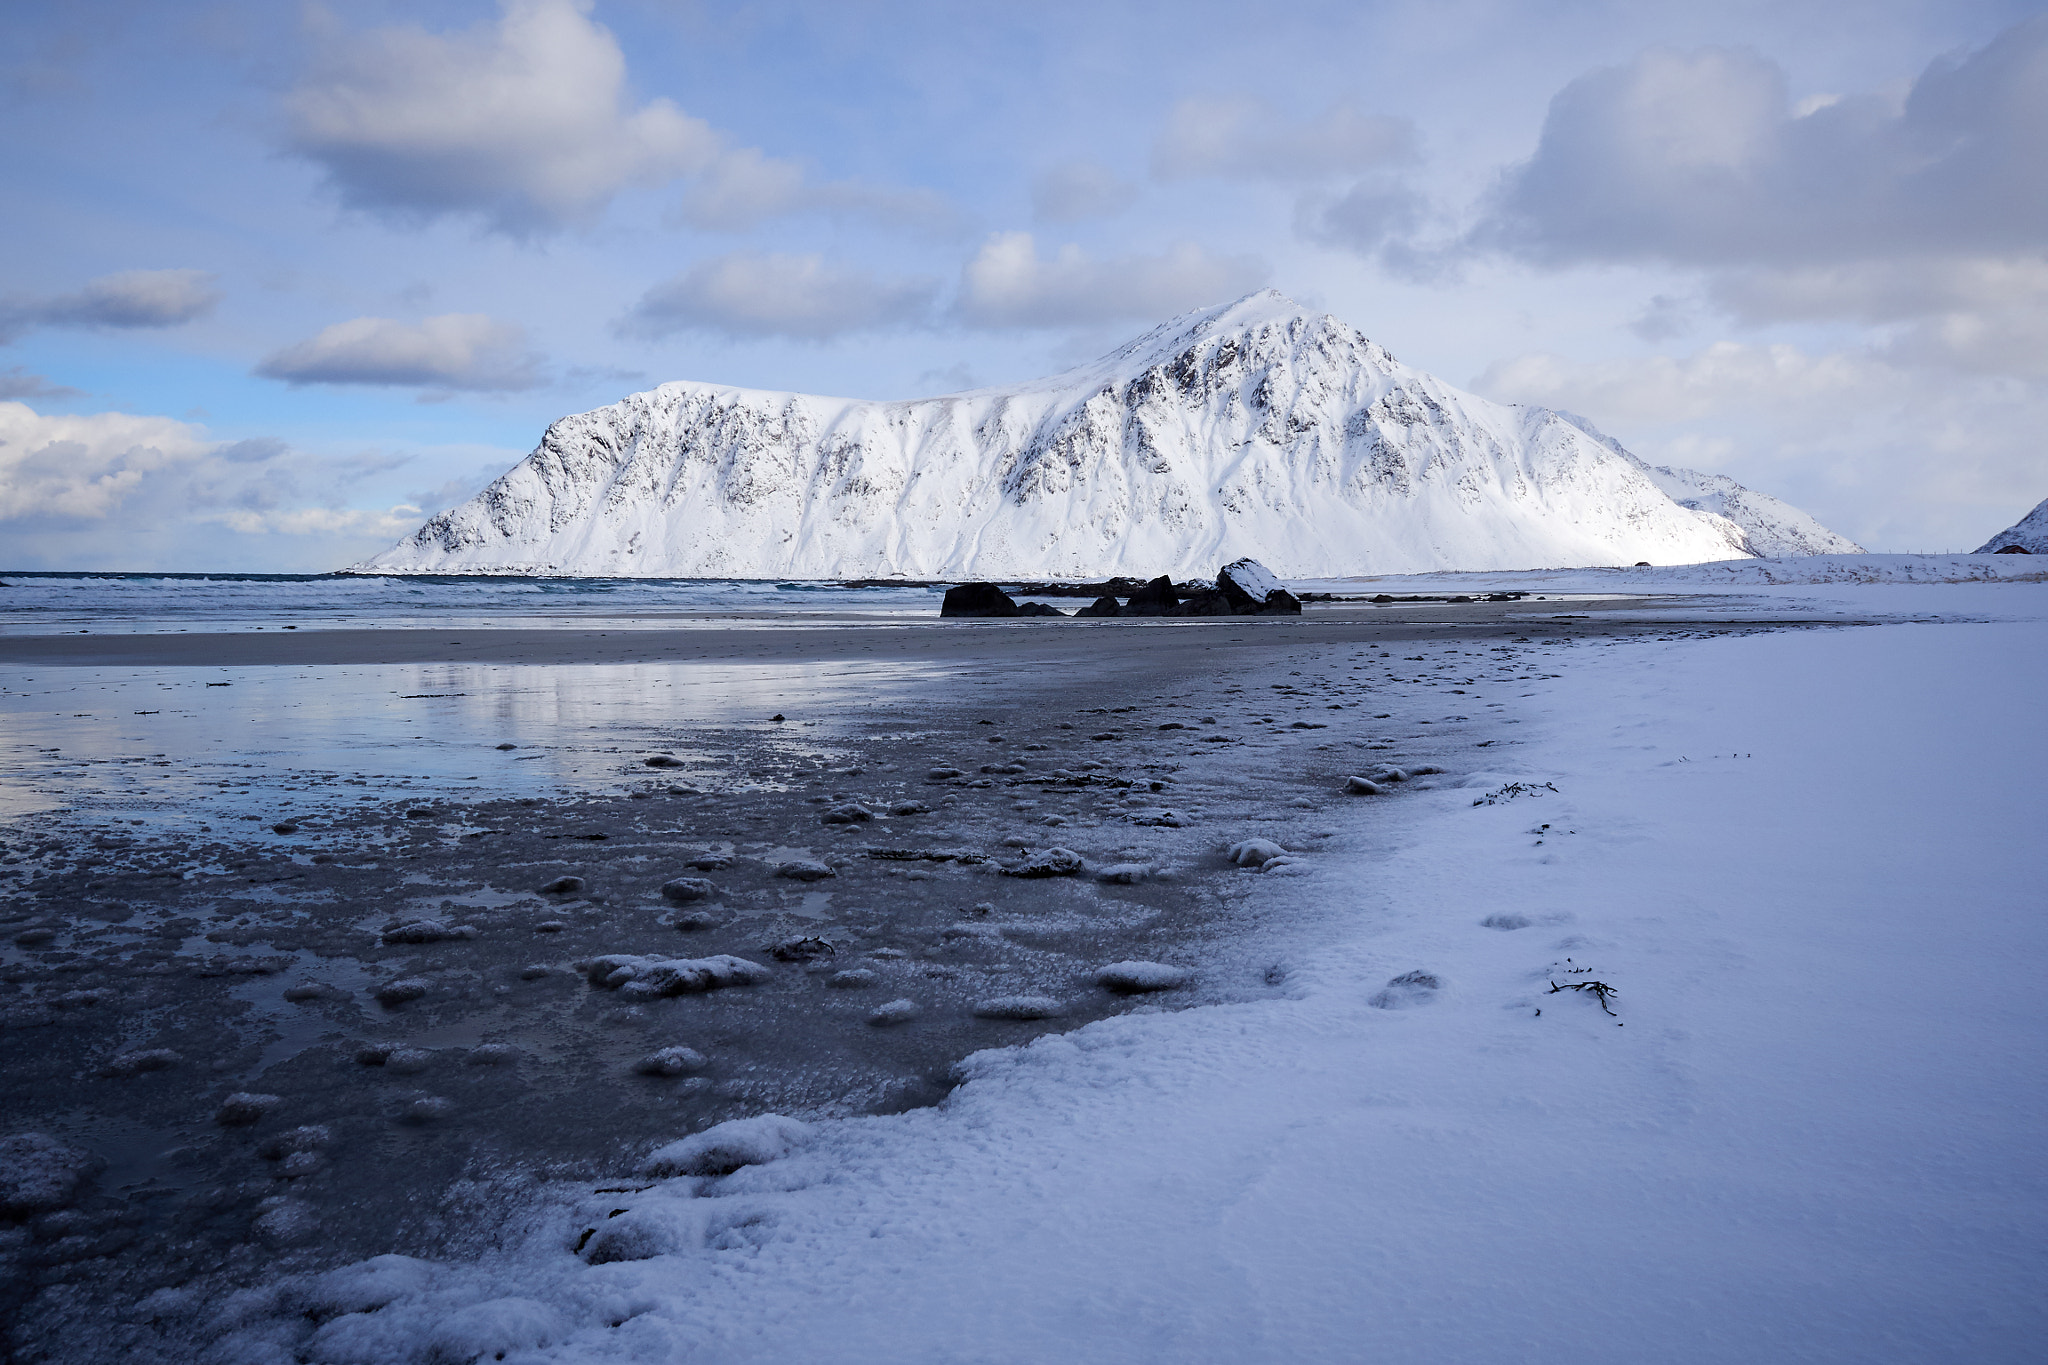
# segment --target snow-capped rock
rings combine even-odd
[[[1975,552],[1981,554],[1998,552],[2012,546],[2017,546],[2030,554],[2048,554],[2048,500],[2044,500],[2013,526],[1993,536]]]
[[[1044,380],[909,402],[847,400],[680,381],[552,424],[532,454],[469,502],[440,515],[357,571],[617,576],[1002,578],[1211,573],[1218,564],[1253,556],[1281,576],[1697,562],[1752,553],[1763,525],[1826,531],[1792,510],[1731,483],[1700,493],[1681,471],[1657,471],[1562,415],[1543,408],[1494,404],[1404,365],[1347,324],[1268,291],[1174,319],[1099,361]],[[1680,505],[1659,475],[1677,482],[1719,510]]]

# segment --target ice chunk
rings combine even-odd
[[[1094,976],[1098,984],[1117,993],[1140,993],[1172,989],[1185,985],[1192,976],[1187,969],[1157,962],[1132,960],[1113,963],[1099,969]]]
[[[1029,878],[1040,878],[1075,875],[1083,869],[1083,861],[1079,855],[1071,850],[1056,847],[1042,850],[1030,855],[1018,865],[1002,868],[1004,875]]]
[[[424,997],[430,989],[430,983],[423,978],[404,978],[386,983],[376,988],[373,994],[387,1008],[410,1002]]]
[[[866,1021],[873,1026],[889,1026],[906,1022],[917,1017],[923,1011],[913,1000],[900,998],[885,1003],[870,1013]]]
[[[111,1059],[102,1070],[102,1074],[111,1077],[127,1077],[177,1066],[183,1059],[181,1054],[169,1048],[124,1051]]]
[[[747,1165],[763,1164],[784,1158],[811,1138],[811,1128],[800,1121],[774,1114],[722,1122],[696,1135],[667,1144],[650,1153],[643,1166],[644,1173],[657,1177],[726,1175]]]
[[[1097,881],[1109,884],[1131,885],[1164,875],[1163,870],[1152,863],[1129,862],[1109,865],[1098,869],[1095,875]]]
[[[707,879],[692,877],[679,877],[664,883],[660,889],[663,897],[673,902],[688,903],[706,899],[716,893],[717,887]]]
[[[1345,781],[1344,790],[1347,794],[1358,795],[1379,795],[1385,793],[1386,787],[1365,777],[1351,776]]]
[[[831,867],[814,859],[794,859],[778,864],[774,870],[774,875],[781,878],[809,882],[835,877],[836,873]]]
[[[687,1046],[673,1046],[661,1049],[642,1058],[635,1065],[635,1071],[641,1074],[665,1077],[680,1076],[704,1069],[710,1063],[702,1054]]]
[[[1225,850],[1226,856],[1231,862],[1241,867],[1260,868],[1270,861],[1282,857],[1286,851],[1279,845],[1269,840],[1255,838],[1232,844]]]
[[[614,954],[578,962],[574,965],[594,986],[619,991],[637,998],[700,993],[724,987],[754,984],[770,979],[770,968],[728,954],[698,959],[676,959],[647,955]]]

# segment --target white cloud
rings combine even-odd
[[[711,168],[724,148],[712,127],[661,98],[635,106],[627,96],[625,58],[612,34],[588,18],[588,0],[505,0],[500,20],[446,35],[407,25],[350,35],[326,26],[314,64],[285,98],[290,148],[323,166],[344,202],[354,207],[417,216],[473,211],[501,230],[523,233],[589,219],[626,186],[664,183]]]
[[[311,338],[274,352],[257,366],[257,374],[295,384],[354,384],[482,391],[531,389],[545,382],[539,357],[528,349],[524,332],[518,325],[479,314],[447,314],[412,324],[368,316],[329,326]]]
[[[107,412],[77,415],[41,414],[25,403],[0,401],[0,540],[21,567],[324,570],[361,558],[417,527],[424,513],[409,501],[358,507],[371,480],[414,463],[414,456],[372,454],[329,459],[307,454],[269,437],[217,442],[200,426],[165,416]],[[473,463],[486,452],[467,446],[443,455]],[[498,452],[497,470],[517,456]]]
[[[104,518],[154,474],[194,466],[213,449],[198,428],[171,418],[111,412],[78,416],[43,416],[21,402],[0,402],[0,524],[29,516],[87,520]]]
[[[1877,92],[1794,104],[1782,69],[1751,49],[1656,50],[1576,79],[1553,99],[1534,157],[1513,171],[1475,240],[1544,263],[1658,260],[1705,267],[1814,265],[1915,255],[2000,255],[2048,248],[2048,16],[2011,26],[1981,50],[1932,62],[1901,98]]]
[[[1217,257],[1192,244],[1182,244],[1161,255],[1092,259],[1071,243],[1049,259],[1039,257],[1033,236],[1025,231],[993,234],[964,268],[957,308],[962,320],[979,327],[1060,327],[1124,321],[1155,321],[1200,305],[1228,301],[1261,287],[1270,276],[1267,265],[1250,257]]]
[[[687,188],[677,208],[677,217],[689,226],[708,230],[734,232],[745,231],[773,218],[806,213],[862,218],[887,225],[931,232],[949,232],[960,224],[959,212],[942,196],[930,191],[873,186],[851,181],[817,183],[796,163],[767,157],[757,149],[738,149],[725,153]]]
[[[1041,171],[1032,179],[1031,192],[1034,219],[1048,223],[1068,223],[1113,216],[1136,202],[1137,188],[1105,166],[1088,160],[1068,161]]]
[[[322,20],[314,61],[285,99],[288,147],[322,167],[345,205],[407,219],[471,213],[496,230],[522,236],[590,222],[625,189],[691,181],[677,210],[683,223],[716,230],[743,230],[768,218],[797,213],[853,214],[912,228],[951,227],[957,214],[939,194],[842,182],[815,184],[802,166],[741,146],[665,97],[637,103],[629,93],[625,56],[613,34],[589,17],[590,0],[502,0],[499,19],[453,33],[433,33],[415,25],[346,33]]]
[[[892,279],[829,263],[817,255],[784,255],[737,252],[701,262],[647,292],[620,326],[631,335],[660,336],[690,329],[740,337],[780,336],[819,341],[851,332],[909,325],[928,318],[938,289],[935,280]]]
[[[1185,99],[1175,105],[1155,141],[1152,157],[1154,173],[1164,179],[1210,176],[1246,180],[1314,181],[1359,174],[1413,158],[1415,151],[1415,129],[1406,119],[1364,113],[1349,103],[1335,104],[1306,120],[1291,121],[1259,99],[1244,96]]]
[[[75,292],[36,299],[17,299],[0,305],[0,341],[34,326],[131,329],[164,328],[187,323],[209,312],[220,299],[213,275],[197,269],[129,270],[95,278]]]

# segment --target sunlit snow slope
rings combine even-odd
[[[1045,380],[909,402],[860,401],[678,382],[554,423],[531,455],[469,502],[439,516],[359,571],[733,577],[1188,575],[1249,555],[1287,576],[1708,561],[1754,552],[1738,498],[1719,498],[1711,511],[1680,505],[1642,461],[1548,409],[1490,403],[1403,365],[1351,327],[1269,291],[1177,318],[1099,361]]]
[[[2048,554],[2048,500],[2044,500],[2014,525],[1992,537],[1976,553],[1994,553],[2009,546],[2017,546],[2031,554]]]

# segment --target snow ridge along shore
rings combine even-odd
[[[678,382],[552,424],[533,453],[481,493],[354,570],[364,572],[776,578],[1190,575],[1248,556],[1287,576],[1705,561],[1740,555],[1842,553],[1858,548],[1788,505],[1717,476],[1648,466],[1579,417],[1486,401],[1403,364],[1347,324],[1269,291],[1176,318],[1097,362],[1042,380],[910,402],[876,402]]]
[[[638,1190],[541,1199],[515,1216],[516,1237],[469,1265],[386,1258],[218,1307],[223,1360],[425,1361],[429,1359],[904,1362],[1357,1361],[1565,1362],[2026,1359],[2048,1325],[2039,1145],[2048,1085],[2035,1061],[2047,1024],[2048,922],[2025,850],[2043,825],[2048,736],[2033,720],[2048,638],[2038,611],[2024,619],[1542,645],[1531,650],[1509,730],[1428,790],[1356,803],[1356,833],[1319,850],[1297,875],[1243,874],[1292,942],[1272,965],[1278,998],[1116,1019],[971,1060],[972,1079],[937,1110],[730,1134],[761,1156],[729,1174],[641,1178]],[[1972,598],[2015,588],[1955,586],[1953,612],[1984,615]],[[1905,775],[1949,774],[1939,795]]]

